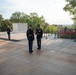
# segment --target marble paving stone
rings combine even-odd
[[[62,52],[55,57],[54,58],[47,61],[48,63],[52,63],[63,66],[64,67],[75,69],[76,69],[76,55],[72,55],[65,53]]]
[[[7,62],[5,60],[5,64],[6,64],[4,67],[0,68],[0,75],[8,75],[13,72],[17,70],[22,67],[24,66],[20,65],[22,64],[16,63],[16,60],[12,60]]]
[[[71,54],[76,54],[76,47],[75,50],[70,48],[71,49],[67,48],[64,48],[63,52],[65,52]]]
[[[57,39],[57,37],[55,40],[53,36],[49,36],[48,39],[43,38],[42,41],[42,45],[41,50],[37,50],[37,40],[35,39],[33,43],[34,44],[33,46],[33,50],[34,52],[33,53],[29,53],[28,46],[28,42],[26,38],[25,39],[22,39],[18,41],[11,41],[7,43],[5,42],[6,40],[3,42],[5,44],[0,46],[0,75],[76,75],[76,42],[71,41],[73,40],[63,39],[59,39],[61,38]],[[18,38],[19,36],[22,37],[23,38],[23,36],[20,36],[21,35],[17,36]],[[14,36],[13,37],[14,39]]]
[[[33,73],[29,75],[63,75],[58,73],[57,73],[50,70],[47,70],[42,68],[38,68],[35,72],[31,72]]]
[[[37,65],[30,63],[28,64],[26,64],[28,65],[24,67],[19,69],[19,70],[16,71],[10,74],[11,75],[29,75],[30,74],[38,68],[38,65]]]
[[[76,75],[76,69],[74,69],[63,67],[59,65],[51,63],[44,63],[40,68],[40,69],[44,69],[52,72],[58,73],[62,75]]]

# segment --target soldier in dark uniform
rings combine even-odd
[[[10,40],[10,33],[11,31],[9,27],[7,27],[7,28],[8,40]]]
[[[29,48],[29,52],[32,53],[33,52],[32,47],[33,46],[34,34],[32,29],[32,25],[31,24],[28,28],[27,33],[26,32],[28,41]]]
[[[36,48],[40,50],[41,48],[41,40],[43,33],[42,28],[41,30],[40,25],[39,23],[36,29],[37,40],[37,44],[38,48]]]

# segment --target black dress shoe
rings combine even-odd
[[[38,47],[37,49],[39,49]]]
[[[37,48],[39,50],[42,48]]]
[[[31,53],[34,51],[29,51]]]

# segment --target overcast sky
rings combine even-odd
[[[72,24],[73,22],[71,19],[70,14],[69,16],[69,12],[65,12],[63,9],[63,7],[64,7],[66,3],[65,0],[0,0],[0,15],[1,13],[4,19],[9,19],[12,14],[13,13],[17,11],[23,12],[27,14],[34,12],[36,12],[39,16],[43,15],[47,23],[48,22],[50,24]]]

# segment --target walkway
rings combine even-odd
[[[13,34],[11,35],[12,37],[10,38],[15,39],[19,41],[14,41],[2,40],[1,38],[0,43],[0,75],[76,75],[76,42],[73,42],[73,40],[63,39],[54,39],[53,36],[49,36],[49,38],[47,39],[43,38],[42,41],[42,49],[40,50],[35,49],[37,48],[36,44],[36,40],[34,41],[33,50],[34,51],[31,55],[28,51],[28,45],[27,40],[25,36],[25,34]],[[6,37],[5,35],[4,38]],[[22,35],[24,36],[21,36]]]

